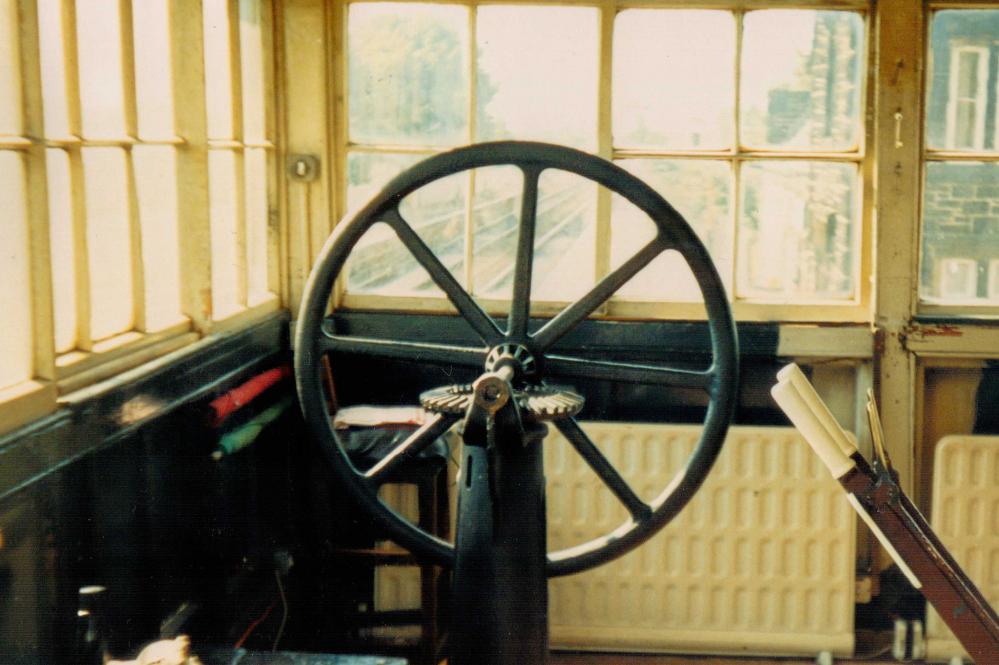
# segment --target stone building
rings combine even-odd
[[[949,301],[999,300],[999,169],[995,163],[971,161],[929,161],[926,166],[923,202],[923,260],[920,277],[924,299]],[[994,152],[999,149],[997,94],[999,76],[999,15],[984,11],[958,12],[942,12],[935,22],[930,45],[931,88],[927,91],[926,146],[930,151]]]

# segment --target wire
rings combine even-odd
[[[251,623],[234,645],[234,649],[239,649],[250,636],[260,623],[267,619],[270,614],[276,606],[276,600],[265,610],[263,614]]]
[[[288,607],[287,600],[281,577],[280,571],[275,569],[275,575],[282,605],[282,615],[281,622],[274,640],[272,647],[272,652],[275,652],[283,634],[285,628],[288,615]]]

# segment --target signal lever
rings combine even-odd
[[[841,428],[797,365],[790,364],[777,373],[778,382],[771,390],[773,397],[846,491],[848,500],[911,582],[933,605],[969,654],[978,663],[994,663],[999,655],[999,617],[975,585],[956,562],[918,510],[901,489],[885,449],[881,426],[872,392],[868,393],[868,413],[878,459],[871,465],[859,452],[853,442]]]

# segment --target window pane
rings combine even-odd
[[[349,89],[349,132],[351,141],[364,143],[440,145],[466,142],[468,106],[468,8],[455,6],[385,3],[349,5],[348,36]]]
[[[19,53],[17,0],[0,0],[0,135],[22,135],[21,98],[21,85]]]
[[[523,172],[515,166],[497,166],[476,170],[474,203],[472,213],[474,239],[473,244],[473,289],[475,294],[494,299],[509,299],[512,295],[512,282],[524,182]]]
[[[595,256],[596,200],[597,186],[591,181],[571,173],[552,169],[542,172],[539,184],[539,198],[534,249],[534,269],[531,295],[534,300],[572,301],[585,294],[595,284]]]
[[[812,148],[847,150],[856,148],[859,134],[864,46],[864,24],[859,14],[839,11],[788,10],[749,11],[745,17],[741,77],[741,127],[743,144],[751,147]]]
[[[398,154],[380,154],[350,153],[347,159],[347,207],[350,212],[356,211],[377,195],[392,178],[421,160],[421,156]]]
[[[996,151],[999,147],[996,134],[995,90],[995,64],[989,72],[990,61],[994,62],[995,35],[999,33],[999,9],[979,10],[946,10],[933,13],[930,26],[929,63],[926,106],[926,146],[932,149],[963,149]]]
[[[56,351],[62,353],[74,349],[77,341],[76,258],[71,198],[71,177],[68,155],[62,150],[49,148],[46,152],[46,166],[49,210],[50,248],[53,288],[53,302]]]
[[[534,243],[534,257],[531,294],[532,301],[563,301],[574,299],[587,291],[594,284],[596,189],[595,183],[564,171],[545,170],[540,177]],[[473,260],[475,292],[489,298],[510,299],[512,294],[524,181],[522,173],[517,167],[494,167],[477,170],[475,183],[476,199],[473,215],[475,234]]]
[[[219,320],[241,310],[240,284],[244,266],[243,261],[238,196],[240,190],[237,169],[237,156],[231,150],[209,150],[209,193],[211,250],[212,262],[211,268],[212,280],[213,319]]]
[[[477,30],[478,69],[477,78],[477,140],[507,139],[548,141],[590,150],[595,149],[597,133],[598,47],[598,12],[595,8],[487,6],[478,9]]]
[[[169,25],[169,0],[132,0],[132,13],[134,40],[135,75],[138,129],[140,138],[171,138],[174,134]]]
[[[762,161],[746,163],[743,169],[743,186],[738,237],[739,249],[737,260],[737,294],[742,297],[791,302],[853,298],[859,241],[858,180],[857,166],[850,164],[811,162]]]
[[[205,97],[207,112],[207,131],[209,139],[234,139],[232,64],[230,21],[228,9],[228,0],[204,0],[203,7],[204,54],[205,72]]]
[[[465,224],[467,209],[468,173],[459,174],[435,181],[402,199],[400,212],[417,234],[431,249],[459,282],[464,284]],[[352,293],[365,293],[402,296],[415,295],[443,297],[443,293],[400,241],[392,229],[379,223],[363,237],[352,253],[348,269],[347,289]],[[410,156],[360,155],[352,155],[350,170],[351,177],[362,181],[366,178],[383,183],[399,170],[418,160]]]
[[[264,46],[261,19],[261,0],[240,0],[239,8],[240,16],[240,45],[243,128],[244,140],[262,141],[266,139],[265,114],[265,89]]]
[[[4,326],[3,343],[0,347],[0,389],[31,378],[33,369],[32,328],[31,314],[28,228],[24,165],[19,153],[8,151],[0,151],[0,200],[4,201],[4,213],[0,220],[0,232],[4,239],[0,265],[0,309],[3,313]]]
[[[121,31],[118,0],[89,0],[76,3],[77,32],[80,96],[83,132],[86,137],[120,137],[126,134],[122,74]]]
[[[733,224],[731,210],[731,166],[721,161],[644,159],[620,161],[620,165],[650,185],[681,213],[707,247],[727,289],[731,293],[730,279],[733,262]],[[618,291],[617,296],[629,300],[653,300],[698,301],[702,299],[694,277],[681,256],[675,252],[667,252],[660,256]],[[621,197],[615,195],[612,212],[611,241],[611,264],[614,268],[629,258],[654,236],[654,223],[644,213]]]
[[[244,150],[247,263],[247,280],[248,304],[253,305],[271,297],[268,280],[269,275],[268,254],[269,218],[267,168],[267,155],[264,149],[254,148]]]
[[[132,150],[141,230],[147,330],[152,331],[164,328],[181,320],[179,283],[180,279],[176,166],[175,149],[171,146],[135,146]]]
[[[39,48],[45,134],[50,137],[67,137],[70,133],[68,115],[66,89],[65,50],[63,24],[63,3],[59,0],[39,0],[38,5],[39,36],[40,44]],[[0,44],[5,40],[0,36]]]
[[[85,182],[86,216],[88,263],[91,292],[91,336],[95,341],[130,329],[133,324],[132,247],[130,234],[129,211],[125,152],[117,148],[83,148],[82,153]]]
[[[942,304],[999,299],[999,294],[990,293],[987,282],[988,262],[999,254],[999,164],[975,162],[957,163],[927,163],[926,169],[923,204],[922,257],[920,276],[920,295],[924,301]]]
[[[731,146],[734,125],[735,21],[730,12],[686,10],[625,10],[618,15],[615,24],[613,84],[613,120],[614,142],[616,147],[635,147],[724,149]]]
[[[981,52],[966,50],[959,51],[960,57],[958,62],[957,83],[957,96],[965,98],[977,96],[980,82],[985,83],[979,75],[979,63],[983,60]]]

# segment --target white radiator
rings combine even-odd
[[[790,428],[733,427],[713,472],[697,495],[669,526],[634,552],[594,570],[550,582],[551,646],[556,647],[612,651],[813,655],[825,649],[842,656],[853,654],[855,520],[842,491],[796,431]],[[548,496],[549,550],[560,549],[598,537],[617,527],[626,517],[624,509],[554,428],[545,445]],[[642,498],[648,500],[664,488],[691,451],[701,427],[592,422],[581,425]],[[376,608],[412,607],[419,597],[417,572],[383,567],[376,578]],[[392,488],[389,500],[411,516],[416,498]]]
[[[855,574],[855,520],[840,488],[793,428],[734,427],[705,485],[671,524],[636,551],[595,570],[552,581],[550,614],[552,646],[604,650],[809,655],[826,649],[839,656],[852,654]],[[563,548],[602,535],[622,522],[626,511],[560,436],[547,444],[549,549]],[[693,426],[587,423],[583,428],[644,500],[652,500],[689,456],[701,428]]]
[[[932,527],[947,548],[994,608],[999,608],[999,437],[962,435],[944,437],[935,448],[931,521]],[[955,656],[966,657],[966,653],[947,626],[932,607],[927,608],[927,660],[946,661]]]

